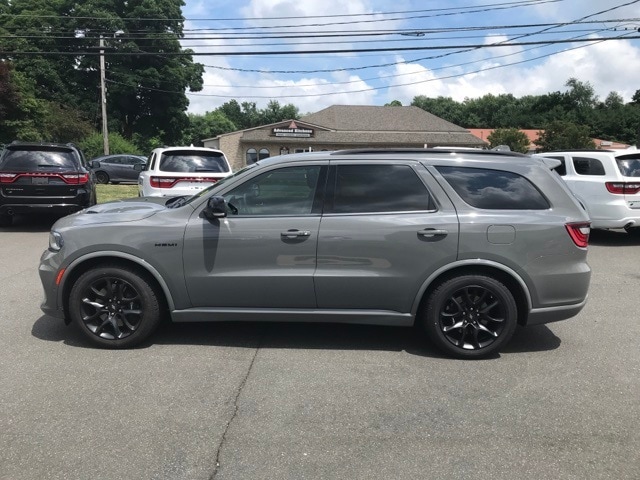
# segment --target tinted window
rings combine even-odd
[[[164,153],[161,157],[159,167],[160,171],[189,173],[204,172],[213,172],[217,173],[230,171],[223,155],[212,152],[202,151],[204,152],[190,151],[171,151]]]
[[[258,159],[257,153],[255,149],[251,148],[247,150],[246,155],[246,162],[247,164],[251,164],[255,163]]]
[[[496,209],[501,210],[506,209],[531,210],[548,209],[550,205],[537,188],[524,177],[515,173],[499,170],[441,166],[436,168],[464,201],[474,207],[484,209]]]
[[[618,167],[620,171],[623,176],[636,177],[640,177],[640,154],[634,154],[630,155],[625,155],[617,157],[616,160]]]
[[[320,166],[300,166],[283,168],[264,173],[247,181],[224,196],[230,215],[247,216],[278,215],[307,215],[312,213],[321,168]]]
[[[41,150],[23,149],[17,150],[11,149],[7,149],[0,165],[0,170],[9,171],[32,171],[52,169],[69,169],[76,170],[78,162],[72,151],[64,150]]]
[[[434,209],[434,205],[425,186],[411,167],[404,165],[339,165],[335,171],[334,196],[332,204],[327,207],[328,213],[357,213],[380,212],[424,211]]]
[[[605,175],[605,171],[603,165],[600,160],[594,158],[582,157],[573,157],[573,164],[577,174],[580,175]]]
[[[547,156],[547,158],[550,158],[558,160],[561,162],[561,165],[554,169],[559,175],[564,176],[566,175],[566,166],[564,157],[558,156]]]

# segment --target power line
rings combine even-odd
[[[562,39],[559,40],[515,42],[488,44],[447,45],[411,47],[375,48],[349,49],[321,50],[307,50],[297,51],[286,50],[277,52],[269,51],[235,51],[189,52],[185,51],[167,52],[149,52],[145,51],[127,52],[116,51],[104,53],[110,56],[148,56],[152,55],[165,57],[174,56],[261,56],[335,54],[354,53],[412,51],[491,48],[549,44],[559,44],[575,42],[588,42],[588,39]],[[92,51],[68,51],[64,52],[46,51],[11,51],[1,50],[0,55],[14,55],[37,56],[41,55],[84,56],[97,56],[100,52]],[[603,40],[640,39],[640,35],[635,36],[624,36],[610,37]]]
[[[462,14],[471,13],[478,13],[473,8],[487,8],[491,10],[495,7],[499,9],[512,8],[516,8],[524,6],[534,6],[546,3],[558,3],[566,0],[522,0],[518,1],[506,2],[460,7],[383,12],[374,12],[370,13],[299,16],[261,17],[223,18],[145,18],[141,17],[123,18],[118,19],[127,22],[133,21],[138,22],[164,22],[187,21],[191,22],[252,21],[275,20],[294,20],[351,17],[365,17],[387,15],[412,14],[412,19],[417,17],[413,16],[416,13],[435,12],[457,12]],[[21,14],[15,14],[3,13],[0,17],[21,18],[34,18],[68,20],[102,20],[113,21],[114,17],[99,16],[47,15]],[[291,27],[299,26],[301,25],[292,25]]]
[[[597,40],[589,39],[591,43],[569,48],[519,61],[500,65],[496,65],[462,73],[450,75],[412,82],[374,87],[363,89],[338,92],[310,94],[295,94],[278,96],[246,95],[239,96],[243,98],[260,99],[276,99],[322,97],[334,95],[339,95],[359,93],[402,87],[442,80],[464,77],[468,75],[512,66],[530,62],[541,59],[550,57],[558,54],[592,46],[610,40],[608,39],[601,39]],[[181,92],[141,86],[136,86],[140,89],[165,93],[182,94],[199,97],[232,98],[236,98],[240,95],[204,94],[191,92]],[[122,82],[107,79],[108,83],[131,86]],[[432,71],[457,67],[464,64],[450,66],[432,69]],[[627,36],[626,38],[640,38]],[[504,55],[506,57],[514,54]],[[416,75],[414,71],[411,75]],[[277,88],[283,88],[283,85]]]

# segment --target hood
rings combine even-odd
[[[140,198],[128,199],[99,204],[62,218],[56,222],[56,227],[65,227],[79,225],[106,223],[118,223],[139,221],[167,209],[165,205],[168,199],[159,197],[146,197]]]

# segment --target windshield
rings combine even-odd
[[[617,164],[620,171],[623,176],[632,177],[640,177],[640,154],[630,154],[616,157]]]
[[[160,160],[159,169],[163,171],[170,172],[192,173],[199,172],[209,172],[222,173],[230,171],[229,166],[223,154],[219,153],[204,151],[190,151],[172,151],[164,153]]]

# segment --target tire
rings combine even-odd
[[[131,268],[112,265],[96,267],[82,274],[73,285],[69,299],[69,313],[71,318],[93,345],[103,347],[117,349],[133,347],[148,339],[158,326],[161,318],[160,305],[156,291],[147,279]]]
[[[9,227],[13,224],[13,219],[12,215],[2,214],[0,214],[0,227]]]
[[[488,357],[498,351],[512,338],[517,322],[517,307],[513,296],[507,287],[495,278],[481,275],[465,275],[443,282],[429,296],[422,317],[422,325],[432,343],[443,352],[454,357],[468,359]]]
[[[96,182],[99,184],[108,184],[109,182],[109,176],[106,172],[102,171],[98,171],[95,173],[96,177]]]

